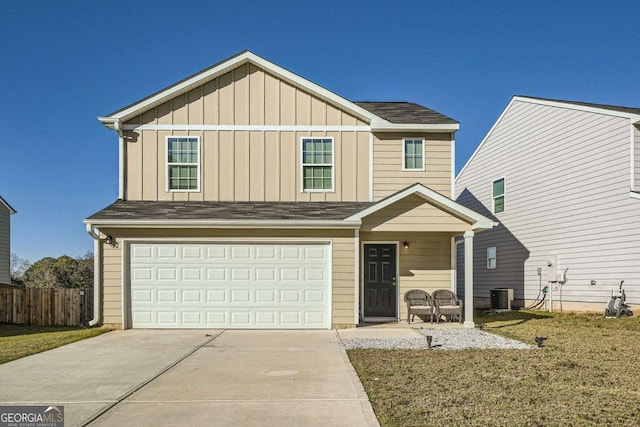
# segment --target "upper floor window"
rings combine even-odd
[[[499,178],[501,179],[494,180],[492,184],[493,211],[493,213],[499,213],[504,212],[505,208],[505,178]]]
[[[333,151],[333,138],[302,138],[302,185],[303,191],[333,191],[334,174],[333,165],[334,158]]]
[[[171,136],[167,138],[167,187],[169,191],[199,191],[200,163],[199,137],[175,137]]]
[[[425,169],[424,153],[425,151],[423,139],[413,139],[405,138],[403,141],[403,170],[408,171],[424,171]]]
[[[497,254],[496,247],[488,247],[487,250],[487,269],[495,269],[497,265]]]

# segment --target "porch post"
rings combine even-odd
[[[473,292],[473,243],[474,231],[468,231],[464,233],[464,247],[465,253],[464,257],[465,263],[464,269],[465,273],[465,278],[464,309],[465,313],[464,318],[464,328],[474,328],[475,324],[473,318],[473,299],[474,301]]]

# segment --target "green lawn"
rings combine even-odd
[[[544,348],[529,350],[460,350],[456,351],[434,350],[350,350],[348,354],[369,396],[381,426],[424,426],[435,425],[458,426],[525,426],[640,425],[640,318],[604,319],[601,314],[552,314],[529,311],[475,318],[477,323],[484,322],[488,331],[534,344],[534,336],[548,336]]]
[[[70,343],[99,335],[109,331],[110,329],[55,326],[35,326],[4,324],[0,324],[0,364],[4,363],[30,355],[55,348]]]

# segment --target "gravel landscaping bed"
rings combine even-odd
[[[383,339],[373,338],[350,338],[341,340],[347,350],[359,348],[386,349],[424,349],[428,348],[426,336],[432,336],[432,349],[439,350],[482,349],[530,349],[534,347],[522,342],[510,339],[477,329],[417,329],[418,332],[424,336],[421,338],[387,338]]]

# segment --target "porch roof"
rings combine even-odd
[[[419,183],[416,183],[374,204],[355,213],[346,219],[355,221],[356,220],[364,221],[366,218],[371,216],[392,205],[416,196],[424,200],[424,202],[440,210],[469,224],[472,231],[481,231],[493,228],[497,224],[491,219],[482,215]]]

